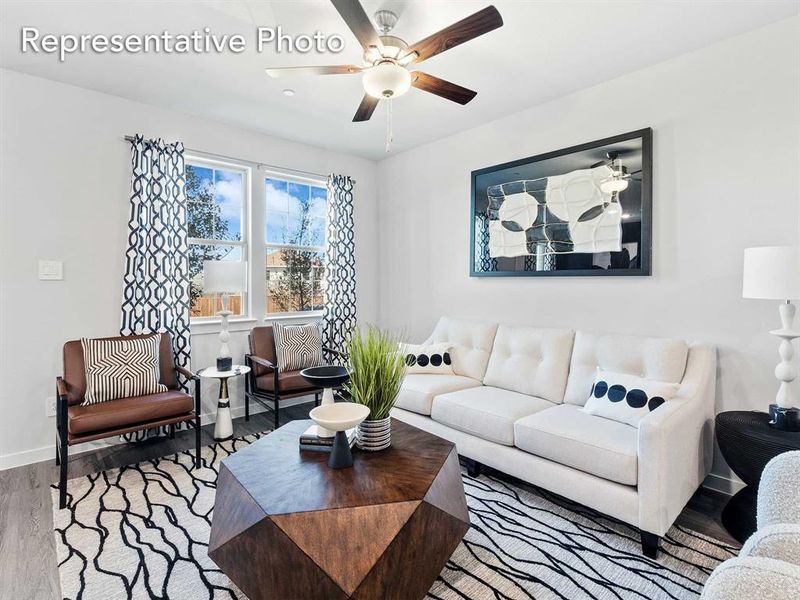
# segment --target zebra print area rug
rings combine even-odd
[[[491,474],[473,478],[463,473],[472,526],[428,595],[435,600],[545,598],[583,599],[606,598],[674,599],[697,598],[710,571],[721,561],[731,557],[737,549],[680,527],[673,527],[664,541],[658,562],[642,557],[636,530],[543,490]],[[245,597],[206,555],[219,461],[261,436],[256,434],[203,448],[203,469],[192,470],[192,453],[188,452],[70,480],[68,509],[54,509],[54,526],[63,598],[78,600],[139,598],[192,599],[237,599]],[[57,508],[57,491],[54,487],[53,504]]]

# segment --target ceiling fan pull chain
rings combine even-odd
[[[387,101],[387,117],[386,140],[386,145],[385,149],[386,153],[390,152],[393,139],[393,132],[392,113],[393,103],[390,97]]]

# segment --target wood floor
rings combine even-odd
[[[48,600],[61,598],[52,525],[52,506],[50,486],[58,477],[55,461],[51,460],[0,472],[0,600]],[[161,438],[135,445],[122,445],[83,454],[72,457],[69,464],[70,478],[81,476],[179,452],[193,447],[194,439],[192,432],[179,432],[174,439]],[[678,523],[717,539],[736,544],[720,524],[720,512],[727,499],[724,495],[703,488],[694,496],[678,519]],[[234,435],[241,436],[272,428],[272,413],[262,413],[251,416],[249,423],[240,418],[234,421]],[[281,409],[281,421],[306,418],[314,403],[310,403]],[[213,425],[203,427],[203,445],[212,444]]]

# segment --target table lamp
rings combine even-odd
[[[775,368],[775,375],[780,384],[775,403],[770,405],[770,425],[777,429],[792,431],[800,431],[800,414],[791,384],[797,376],[797,369],[793,362],[794,352],[792,341],[800,336],[800,332],[792,328],[795,315],[795,307],[790,300],[800,298],[800,246],[771,246],[744,249],[743,297],[748,298],[779,300],[783,301],[779,308],[781,323],[781,328],[769,332],[781,339],[779,350],[781,361]]]
[[[211,292],[221,293],[222,309],[216,313],[221,319],[221,330],[219,336],[221,347],[216,363],[218,371],[229,371],[232,367],[232,359],[229,345],[230,335],[228,331],[228,318],[232,313],[229,309],[229,293],[237,293],[246,291],[246,262],[236,261],[203,261],[203,289],[205,293]]]

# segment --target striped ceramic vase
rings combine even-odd
[[[363,450],[370,451],[376,451],[383,450],[389,447],[391,442],[391,417],[378,420],[365,420],[357,426],[356,437],[356,442],[358,447]]]

